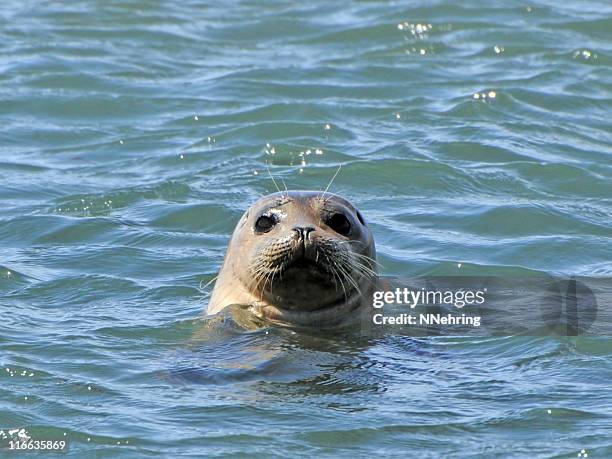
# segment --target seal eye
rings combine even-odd
[[[255,229],[259,232],[265,233],[266,232],[270,231],[272,228],[276,223],[275,219],[273,217],[265,215],[261,215],[257,220],[255,224]]]
[[[349,221],[346,216],[340,213],[336,213],[331,215],[326,222],[328,226],[338,233],[345,236],[348,235],[351,229],[351,225]]]

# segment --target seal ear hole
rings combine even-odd
[[[256,220],[255,227],[256,231],[261,233],[265,233],[271,230],[276,223],[274,217],[266,215],[262,215]]]
[[[358,219],[361,224],[365,226],[365,221],[363,217],[359,211],[356,211],[356,214]]]
[[[335,213],[326,220],[326,224],[332,229],[338,233],[345,236],[349,234],[351,229],[351,225],[349,221],[346,216],[340,213]]]

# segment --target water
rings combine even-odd
[[[292,189],[323,189],[341,163],[342,169],[331,188],[355,201],[371,224],[385,274],[397,276],[436,274],[552,274],[602,276],[612,275],[612,128],[612,6],[607,1],[568,1],[384,2],[165,2],[131,1],[7,2],[0,12],[0,313],[0,428],[24,427],[35,438],[69,438],[69,457],[207,457],[296,456],[543,457],[612,456],[612,341],[607,337],[412,338],[390,334],[375,337],[310,335],[274,329],[246,332],[230,322],[210,325],[200,316],[211,288],[201,289],[218,271],[231,230],[244,209],[259,196],[275,190],[265,166]]]

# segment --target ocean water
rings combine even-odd
[[[33,438],[67,439],[70,457],[521,457],[612,457],[612,339],[608,336],[411,337],[390,333],[379,336],[298,333],[274,328],[245,331],[231,321],[211,322],[202,315],[231,232],[241,213],[258,197],[276,190],[266,169],[292,189],[323,189],[341,165],[331,190],[352,199],[372,226],[383,274],[414,277],[437,274],[549,274],[606,277],[612,275],[612,4],[607,1],[357,1],[353,2],[80,0],[40,2],[5,0],[0,17],[0,429],[24,429]]]

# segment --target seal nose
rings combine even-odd
[[[311,226],[297,226],[291,229],[296,232],[298,236],[302,241],[306,241],[309,237],[309,233],[315,230],[315,228]]]

